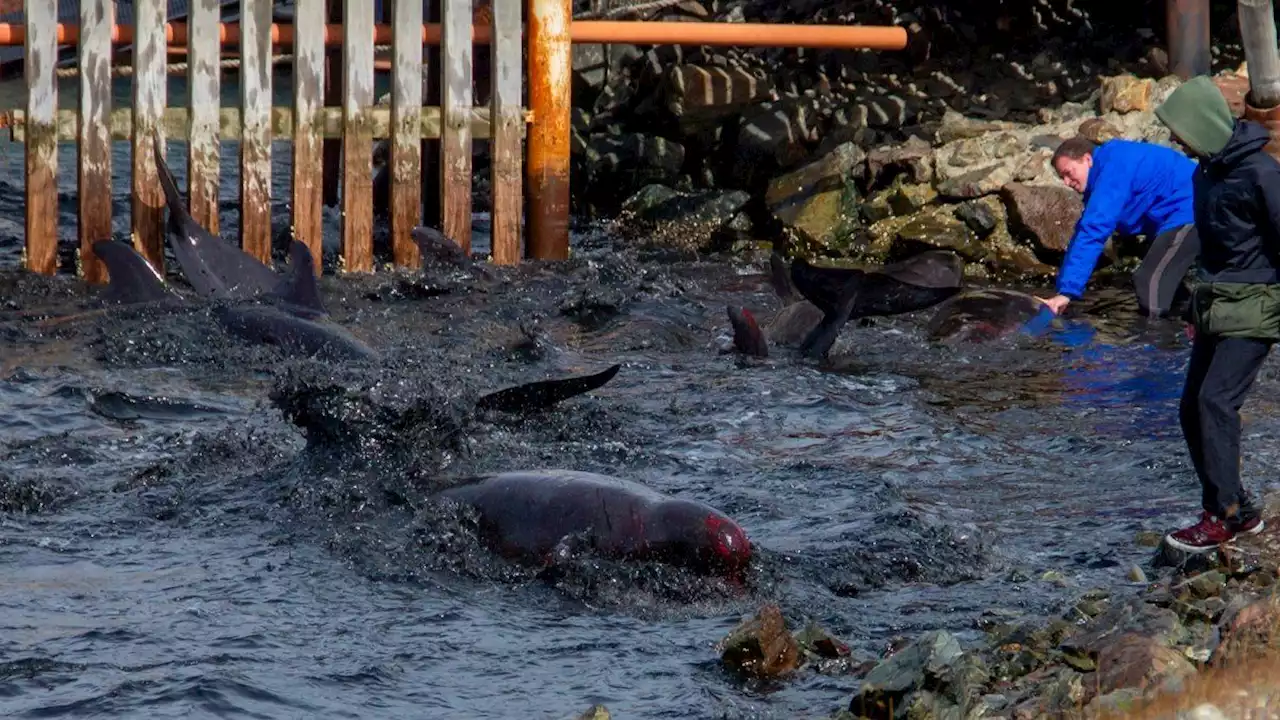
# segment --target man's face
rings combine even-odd
[[[1086,189],[1089,171],[1092,165],[1092,154],[1077,159],[1063,157],[1054,162],[1054,169],[1065,184],[1070,188],[1080,193],[1084,193]]]
[[[1188,145],[1178,137],[1175,133],[1171,133],[1171,143],[1175,149],[1181,152],[1191,158],[1197,158],[1201,156]]]

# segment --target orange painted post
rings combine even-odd
[[[527,255],[536,259],[567,259],[568,252],[571,86],[571,60],[570,27],[572,13],[571,0],[529,0],[527,7],[527,24],[529,99],[533,120],[527,136],[526,172],[528,187],[528,224]]]

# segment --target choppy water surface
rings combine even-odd
[[[962,347],[930,345],[923,334],[927,313],[846,328],[835,369],[820,369],[776,349],[769,361],[743,361],[720,350],[727,342],[726,302],[767,312],[777,307],[758,268],[744,263],[648,264],[597,235],[580,234],[574,260],[557,269],[528,265],[485,291],[454,275],[324,279],[334,317],[388,355],[374,367],[343,369],[285,359],[226,337],[200,308],[176,316],[106,316],[43,326],[12,313],[51,307],[66,312],[93,307],[73,278],[29,279],[14,271],[22,239],[21,148],[0,146],[9,191],[0,196],[0,296],[0,502],[0,715],[7,717],[567,717],[598,701],[622,717],[812,717],[847,704],[853,678],[807,671],[776,688],[744,684],[720,670],[714,645],[746,612],[776,600],[795,624],[812,617],[870,658],[895,637],[942,626],[974,641],[984,613],[1046,613],[1087,587],[1122,587],[1127,566],[1150,556],[1133,542],[1138,530],[1164,530],[1194,514],[1198,496],[1175,420],[1187,345],[1175,323],[1143,328],[1126,317],[1096,318],[1041,339]],[[416,501],[440,477],[520,467],[566,467],[621,475],[717,505],[742,523],[761,552],[748,594],[664,570],[585,559],[552,576],[513,566],[479,550],[464,518],[445,516]],[[523,419],[469,417],[467,398],[517,382],[601,369],[616,361],[624,368],[610,385],[547,414]],[[337,386],[351,394],[330,407],[337,431],[356,436],[349,448],[311,447],[271,399]],[[1246,475],[1256,484],[1275,475],[1275,376],[1269,367],[1248,409]],[[65,148],[61,173],[65,241],[74,238],[73,148]],[[399,419],[404,442],[368,440],[371,415]],[[117,228],[127,221],[125,172],[117,171]],[[286,160],[279,151],[275,195],[287,198]],[[427,419],[407,424],[415,401]],[[226,207],[235,205],[235,183],[226,183]],[[336,449],[365,462],[337,462]],[[222,232],[234,238],[231,211]]]

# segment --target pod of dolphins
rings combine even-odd
[[[752,546],[743,528],[719,510],[696,501],[665,495],[632,481],[580,471],[553,469],[516,471],[459,479],[435,497],[476,508],[489,547],[505,556],[536,563],[550,563],[571,544],[584,543],[603,555],[626,559],[653,559],[731,578],[741,578],[752,557]],[[963,261],[951,252],[930,251],[872,270],[822,268],[797,258],[788,268],[781,255],[771,255],[771,283],[783,306],[763,329],[746,308],[727,307],[737,353],[766,358],[770,341],[797,347],[804,357],[824,357],[849,320],[911,312],[940,306],[929,326],[930,337],[979,340],[1008,335],[1041,310],[1034,297],[1008,290],[961,290]],[[283,275],[208,231],[192,218],[156,140],[153,150],[168,209],[166,236],[182,272],[197,295],[215,301],[213,316],[228,332],[247,341],[275,345],[290,353],[333,360],[373,361],[379,354],[329,318],[319,288],[310,249],[292,240],[287,271]],[[108,305],[178,306],[185,302],[129,243],[107,238],[92,246],[109,270],[109,283],[100,296]],[[519,412],[543,409],[603,386],[619,372],[618,364],[593,375],[540,381],[504,389],[479,398],[476,410]],[[440,232],[421,226],[412,232],[426,262],[470,266],[473,260]]]

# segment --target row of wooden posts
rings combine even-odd
[[[240,245],[250,254],[269,262],[271,246],[271,138],[289,138],[293,147],[291,204],[293,234],[321,261],[322,145],[324,138],[341,138],[341,257],[345,271],[372,271],[373,144],[376,139],[390,138],[390,220],[395,264],[415,265],[418,252],[408,233],[422,218],[423,139],[439,139],[442,232],[470,251],[473,139],[489,139],[492,163],[492,261],[502,264],[518,263],[523,235],[528,257],[562,259],[568,255],[571,42],[632,42],[902,49],[908,36],[897,27],[729,26],[713,23],[572,22],[570,0],[493,0],[486,13],[473,14],[472,0],[441,0],[441,23],[424,23],[423,0],[392,0],[392,25],[376,25],[372,1],[343,0],[343,23],[327,24],[326,0],[296,0],[293,25],[273,24],[271,0],[241,0],[239,24],[221,23],[219,0],[191,0],[187,23],[167,23],[165,0],[135,0],[133,26],[116,25],[112,0],[80,0],[80,25],[58,25],[54,1],[26,0],[25,26],[0,25],[0,44],[25,45],[26,109],[7,114],[13,136],[26,144],[26,268],[43,273],[57,272],[57,143],[78,142],[79,263],[85,281],[103,283],[106,272],[90,249],[93,242],[111,236],[111,141],[132,140],[132,230],[134,245],[158,270],[164,270],[163,198],[151,149],[154,136],[187,140],[189,205],[195,220],[217,233],[220,138],[240,141]],[[56,64],[60,44],[78,48],[80,109],[58,110]],[[132,43],[132,108],[112,108],[111,61],[114,44]],[[188,107],[166,107],[166,64],[170,46],[186,46]],[[275,47],[292,47],[293,107],[272,107],[272,54]],[[240,109],[220,107],[222,45],[239,45]],[[374,105],[374,45],[393,45],[391,108]],[[489,106],[472,107],[473,44],[490,45]],[[323,106],[326,47],[342,46],[342,107]],[[439,45],[440,107],[423,107],[423,46]],[[522,33],[527,43],[527,64],[522,68]],[[529,108],[522,105],[526,74]]]
[[[27,0],[23,43],[28,94],[25,112],[12,113],[10,124],[26,149],[26,267],[48,274],[57,270],[56,144],[60,141],[78,142],[80,267],[87,282],[103,282],[106,273],[89,248],[94,241],[111,235],[111,141],[132,139],[132,229],[135,247],[158,269],[164,269],[163,198],[151,149],[154,135],[187,140],[189,204],[194,219],[217,233],[220,138],[240,141],[240,245],[250,254],[269,262],[271,247],[271,141],[280,136],[292,140],[292,225],[294,236],[310,247],[318,265],[321,257],[322,140],[342,138],[341,256],[346,271],[372,270],[372,155],[375,139],[390,138],[392,247],[396,264],[416,263],[418,252],[408,233],[422,216],[422,139],[440,138],[442,231],[470,250],[473,138],[491,142],[493,258],[498,263],[518,262],[522,219],[522,141],[526,125],[521,76],[521,0],[491,0],[489,44],[492,51],[490,107],[472,108],[472,0],[444,0],[441,24],[424,29],[422,0],[394,0],[394,26],[375,26],[373,2],[345,0],[343,25],[327,25],[326,0],[296,0],[294,25],[273,25],[271,0],[242,0],[240,24],[222,24],[219,0],[192,0],[186,24],[166,22],[166,0],[136,0],[134,26],[116,26],[112,0],[81,0],[79,26],[58,26],[55,2]],[[58,46],[78,47],[80,109],[58,111],[55,70]],[[133,43],[132,108],[112,109],[111,58],[115,43]],[[189,106],[166,108],[167,60],[169,45],[187,46]],[[293,107],[272,107],[272,46],[293,48]],[[241,108],[221,108],[222,45],[239,45]],[[393,44],[391,108],[374,106],[374,44]],[[423,107],[423,45],[441,44],[441,107]],[[342,46],[342,107],[323,107],[325,46]]]

